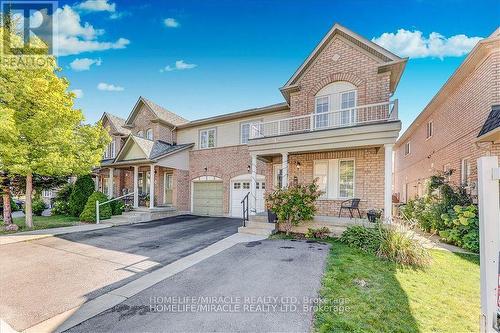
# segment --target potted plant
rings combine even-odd
[[[268,223],[276,223],[277,219],[277,214],[268,207],[267,211],[268,219]],[[267,207],[267,202],[266,205]]]
[[[367,217],[369,221],[370,222],[374,223],[379,219],[380,219],[382,212],[380,209],[370,209],[367,213]]]

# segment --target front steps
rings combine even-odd
[[[244,228],[243,226],[238,228],[238,233],[254,235],[266,236],[267,237],[271,235],[276,232],[276,227],[275,223],[268,223],[267,216],[259,215],[250,216],[250,221],[246,221],[246,225]]]
[[[110,219],[100,221],[104,224],[120,225],[124,225],[150,221],[159,219],[171,216],[177,215],[177,210],[173,207],[156,207],[152,209],[147,208],[143,207],[140,207],[128,212],[125,212],[121,215],[114,216]]]

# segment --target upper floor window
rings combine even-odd
[[[428,140],[431,136],[432,138],[433,132],[433,121],[429,121],[426,126],[426,137]]]
[[[405,143],[404,148],[404,156],[406,156],[410,154],[411,152],[411,145],[409,141]]]
[[[137,132],[137,136],[143,138],[144,136],[144,132],[141,130]]]
[[[242,123],[240,126],[240,143],[243,144],[247,144],[249,140],[250,134],[251,123]]]
[[[146,138],[150,140],[153,140],[153,131],[150,127],[150,129],[147,129],[146,134]]]
[[[213,128],[212,129],[208,129],[202,130],[200,132],[199,145],[201,149],[210,148],[214,148],[216,145],[216,130],[217,129]]]
[[[115,156],[115,142],[113,139],[113,141],[109,143],[104,152],[104,154],[103,158],[106,159],[114,158]]]
[[[356,122],[357,117],[356,113],[357,97],[357,91],[356,86],[348,82],[339,81],[330,84],[324,87],[316,94],[315,103],[315,119],[314,124],[315,128],[342,126],[350,125]]]

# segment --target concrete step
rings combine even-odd
[[[274,230],[276,227],[275,223],[269,223],[266,221],[267,222],[248,221],[246,224],[247,227],[264,229],[269,230]]]
[[[273,230],[263,229],[264,228],[245,227],[239,227],[238,229],[238,233],[256,235],[265,236],[269,236],[273,234]]]

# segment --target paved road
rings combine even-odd
[[[316,300],[329,248],[326,244],[302,241],[266,240],[265,241],[239,244],[199,263],[194,266],[143,291],[111,309],[68,330],[73,333],[84,332],[285,332],[310,332],[313,314],[310,308],[304,309],[304,299]],[[215,307],[193,307],[208,301],[202,305],[214,303]]]
[[[103,294],[145,274],[199,250],[237,232],[240,219],[197,217],[186,215],[138,224],[70,234],[0,246],[0,317],[8,322],[14,329],[21,330],[27,328]]]

